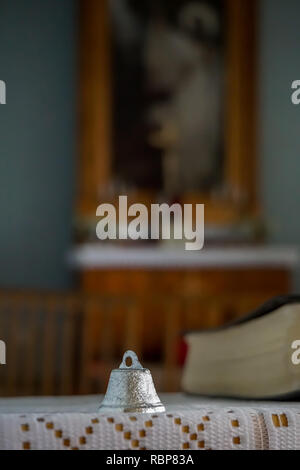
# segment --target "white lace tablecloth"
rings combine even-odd
[[[133,415],[119,414],[105,416],[97,414],[97,409],[101,400],[100,396],[77,397],[0,399],[0,450],[37,449],[48,450],[65,449],[125,450],[129,449],[166,450],[221,450],[225,449],[236,450],[249,449],[300,450],[300,403],[272,403],[229,401],[189,397],[179,394],[160,396],[167,409],[166,413],[155,415],[137,414]]]

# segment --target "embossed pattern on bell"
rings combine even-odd
[[[161,402],[156,392],[151,374],[149,370],[142,367],[135,353],[131,351],[127,351],[124,355],[119,369],[114,369],[111,373],[106,393],[98,412],[107,413],[115,412],[142,413],[156,413],[165,412],[165,407]]]

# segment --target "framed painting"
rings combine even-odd
[[[242,219],[254,217],[258,210],[256,185],[256,0],[81,0],[80,63],[80,147],[78,209],[80,217],[94,217],[97,205],[120,194],[126,194],[133,200],[146,203],[159,200],[184,202],[197,202],[206,204],[206,220],[213,224],[235,223]]]

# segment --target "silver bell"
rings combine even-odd
[[[105,397],[100,405],[99,412],[104,414],[115,412],[138,413],[156,413],[165,412],[165,408],[161,402],[156,392],[150,371],[142,367],[135,353],[131,351],[127,351],[124,355],[119,369],[114,369],[111,373]]]

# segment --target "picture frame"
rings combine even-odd
[[[223,136],[225,153],[224,174],[227,190],[225,194],[214,195],[198,192],[182,194],[181,203],[205,203],[205,218],[207,223],[218,225],[235,224],[242,220],[256,218],[259,213],[259,206],[256,181],[257,175],[257,79],[256,75],[257,65],[256,31],[257,25],[257,0],[224,0],[226,20],[225,81],[225,110]],[[108,0],[80,0],[80,53],[79,64],[80,70],[79,93],[79,146],[77,212],[79,219],[94,218],[97,206],[104,200],[99,187],[107,187],[112,179],[112,128],[113,108],[111,36]],[[155,192],[140,188],[131,196],[133,201],[142,202],[147,205],[156,200]]]

